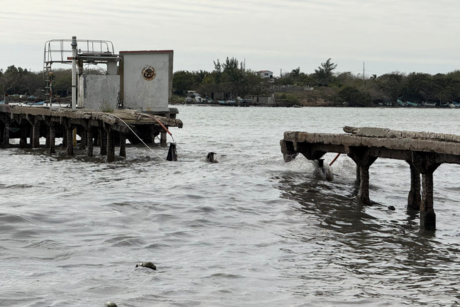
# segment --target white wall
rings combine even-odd
[[[120,87],[120,76],[116,75],[86,75],[88,76],[81,75],[79,82],[79,101],[78,105],[88,109],[91,109],[100,111],[107,108],[116,109],[118,101],[118,94]]]
[[[121,63],[123,67],[122,85],[123,89],[123,103],[124,107],[146,112],[169,112],[168,103],[171,94],[172,66],[172,52],[142,51],[134,52],[119,52],[123,59]],[[144,69],[149,67],[153,67],[155,72],[155,77],[151,80],[147,80],[142,73]]]

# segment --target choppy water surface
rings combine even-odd
[[[127,147],[128,160],[109,164],[83,159],[56,159],[36,150],[0,149],[2,168],[0,179],[1,208],[0,213],[0,306],[102,306],[108,299],[122,306],[311,306],[362,305],[383,306],[402,305],[457,306],[460,302],[459,280],[460,276],[460,209],[459,166],[443,164],[435,173],[435,206],[438,230],[433,234],[419,231],[419,215],[412,216],[405,212],[410,175],[408,165],[399,161],[379,159],[371,166],[371,198],[380,204],[358,209],[352,194],[355,169],[354,163],[344,155],[332,166],[336,176],[334,182],[326,182],[316,175],[314,167],[303,156],[285,164],[278,144],[284,131],[341,132],[342,126],[374,126],[408,130],[460,133],[457,110],[436,110],[303,108],[299,109],[191,107],[181,106],[179,115],[186,128],[171,130],[178,145],[179,163],[161,161],[150,151],[141,147]],[[158,271],[135,267],[136,262],[151,261],[157,265]],[[208,151],[217,152],[219,164],[207,164],[204,159]],[[166,158],[167,149],[154,146],[155,153]],[[388,211],[388,205],[396,206],[396,211]],[[329,153],[325,159],[329,161],[335,156]]]

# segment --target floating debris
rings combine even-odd
[[[151,262],[142,262],[144,263],[140,263],[135,266],[138,267],[144,267],[149,268],[155,270],[156,270],[156,266]]]

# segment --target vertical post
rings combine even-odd
[[[370,205],[371,203],[369,193],[369,166],[365,165],[360,167],[360,181],[358,197],[362,203],[366,205]]]
[[[153,144],[155,143],[155,139],[156,135],[155,129],[153,125],[151,125],[149,130],[150,132],[151,143]]]
[[[80,130],[80,135],[81,139],[80,144],[80,149],[84,150],[85,148],[86,150],[87,140],[87,130],[83,125]]]
[[[407,209],[418,210],[416,211],[420,210],[421,200],[420,177],[420,173],[414,166],[410,161],[406,161],[409,165],[410,166],[411,180],[411,186],[408,197],[408,202]]]
[[[66,125],[66,129],[67,149],[67,155],[69,156],[73,156],[74,154],[74,148],[72,139],[73,131],[73,130],[71,125]]]
[[[361,184],[361,169],[356,163],[356,177],[355,184],[358,188]]]
[[[92,128],[90,125],[89,128],[87,130],[87,153],[88,157],[93,157],[93,141]]]
[[[54,154],[55,152],[55,130],[54,123],[50,123],[49,128],[49,152],[50,154]]]
[[[126,157],[126,136],[125,134],[120,132],[119,136],[120,140],[120,150],[119,155],[122,157]]]
[[[49,148],[50,142],[50,131],[48,128],[46,131],[46,135],[45,148]]]
[[[26,123],[25,125],[21,125],[20,129],[21,133],[20,140],[20,148],[26,148],[27,146],[27,142],[28,126]]]
[[[7,119],[4,123],[3,145],[8,147],[9,145],[9,131],[10,121],[8,120]]]
[[[100,129],[93,130],[96,132],[96,136],[95,134],[94,139],[93,145],[96,146],[100,146]]]
[[[415,169],[422,174],[422,195],[420,209],[420,228],[427,230],[436,230],[436,215],[434,211],[433,190],[433,173],[439,166],[441,164],[436,162],[436,154],[428,153],[416,152],[412,152],[411,157],[411,162]]]
[[[350,151],[348,154],[349,157],[353,159],[357,166],[357,170],[359,170],[359,191],[357,195],[359,203],[365,205],[370,205],[373,203],[370,201],[369,190],[369,170],[370,166],[374,163],[377,157],[370,156],[369,151],[367,148],[354,147],[350,147]],[[358,180],[358,174],[357,176],[357,182]]]
[[[111,128],[110,126],[107,130],[106,135],[107,133],[107,162],[113,162],[115,159],[115,155],[114,136]]]
[[[100,140],[99,138],[100,144],[100,155],[107,155],[107,135],[104,129],[100,128],[102,129],[99,129],[99,134]]]
[[[162,146],[166,146],[167,142],[167,138],[166,131],[162,131],[161,134],[160,139],[160,143]]]
[[[32,138],[31,142],[32,144],[32,148],[39,148],[40,128],[40,122],[37,120],[35,120],[32,129]]]
[[[422,175],[422,182],[423,186],[422,199],[420,209],[420,226],[426,230],[436,230],[436,215],[434,211],[433,192],[433,172],[428,172]]]
[[[72,44],[71,42],[72,50],[72,109],[75,110],[76,108],[76,91],[77,87],[76,80],[76,74],[77,74],[76,70],[77,44],[76,36],[72,36]],[[71,140],[71,138],[67,139]]]
[[[1,120],[0,123],[0,140],[1,144],[3,144],[4,130],[4,124]]]
[[[68,141],[67,138],[67,130],[65,126],[64,128],[63,139],[62,143],[62,147],[65,147],[66,149]]]

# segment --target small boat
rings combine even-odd
[[[400,106],[405,107],[408,105],[402,101],[403,100],[398,99],[397,102]]]
[[[45,101],[42,101],[38,102],[32,102],[26,103],[31,106],[34,105],[44,105]]]
[[[417,103],[413,103],[408,101],[406,101],[406,105],[409,106],[418,106],[418,104]]]

